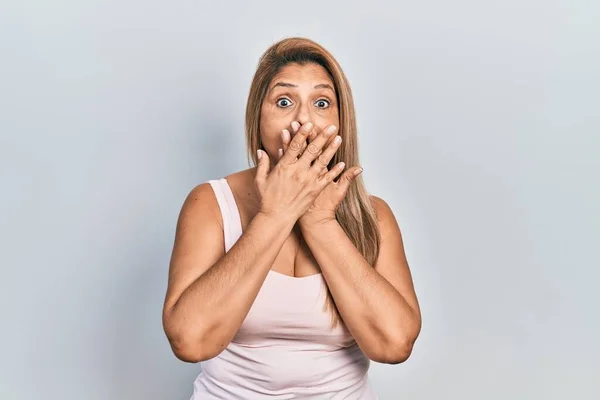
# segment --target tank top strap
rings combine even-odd
[[[208,182],[212,187],[219,206],[223,221],[223,225],[225,248],[226,253],[239,238],[242,233],[242,228],[240,214],[232,191],[226,179],[224,178],[214,180],[209,180]]]

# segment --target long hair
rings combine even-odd
[[[260,128],[261,108],[269,86],[272,80],[282,67],[290,63],[306,64],[313,63],[320,65],[327,71],[335,85],[339,112],[339,122],[338,133],[344,140],[329,164],[328,170],[343,160],[347,166],[359,165],[357,129],[354,105],[350,85],[337,60],[323,47],[310,39],[294,37],[281,40],[269,47],[261,57],[251,85],[246,108],[246,134],[249,165],[257,166],[257,149],[263,149],[260,137]],[[381,239],[374,207],[365,188],[361,174],[351,184],[346,195],[336,211],[336,219],[349,238],[370,265],[374,265],[377,258]],[[336,327],[340,321],[339,312],[328,288],[324,309],[330,311],[332,328]]]

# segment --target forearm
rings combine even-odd
[[[229,343],[241,325],[256,297],[272,264],[292,229],[295,221],[278,220],[259,213],[250,223],[243,234],[227,253],[197,279],[185,290],[169,312],[169,325],[176,327],[173,336],[188,347],[200,348],[206,359],[216,355]]]
[[[333,221],[311,228],[303,227],[302,231],[304,238],[321,268],[323,274],[339,312],[349,330],[365,354],[374,360],[385,362],[390,354],[401,354],[411,347],[418,333],[420,323],[418,314],[410,306],[401,294],[367,262],[347,236],[337,221]]]

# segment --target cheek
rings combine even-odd
[[[268,142],[268,141],[272,141],[275,136],[276,136],[277,126],[272,120],[266,119],[261,119],[260,128],[260,133],[262,140]]]
[[[260,127],[261,137],[263,137],[265,141],[270,140],[277,138],[281,135],[281,131],[286,128],[289,128],[289,121],[287,124],[285,118],[282,118],[276,115],[270,110],[265,110],[267,111],[261,114],[260,123]]]
[[[327,110],[322,112],[320,115],[323,119],[324,123],[325,121],[327,125],[335,125],[339,127],[339,114],[337,110],[338,109],[330,109],[332,110]]]
[[[281,146],[281,130],[278,123],[271,118],[266,117],[261,117],[260,126],[260,137],[263,147],[271,153]]]

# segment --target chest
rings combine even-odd
[[[303,238],[300,229],[296,226],[292,231],[286,240],[275,259],[271,268],[274,271],[292,277],[302,278],[320,273],[321,269],[313,254]],[[249,207],[247,202],[241,202],[238,206],[240,214],[240,218],[243,232],[248,225],[257,213],[256,207]]]
[[[327,287],[321,274],[313,275],[302,278],[295,278],[272,271],[267,276],[252,306],[233,341],[248,347],[266,347],[282,345],[287,346],[291,343],[295,343],[306,349],[308,345],[312,350],[323,350],[347,347],[353,344],[354,340],[344,324],[339,324],[334,328],[331,324],[331,315],[325,308],[325,302],[327,294]]]

